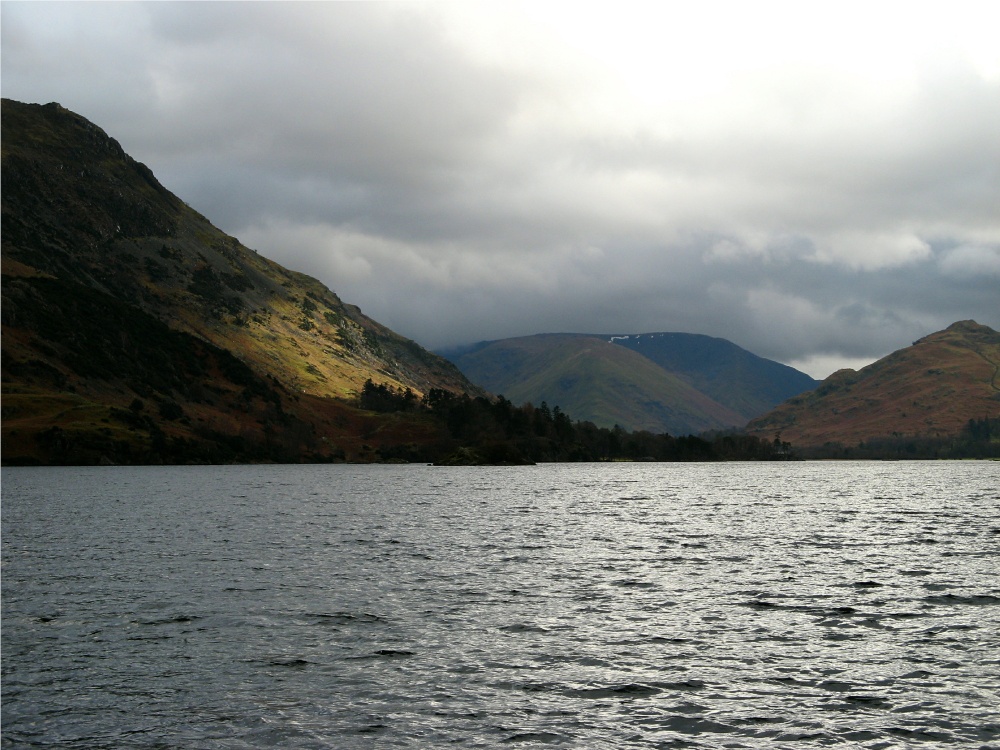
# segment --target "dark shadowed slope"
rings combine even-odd
[[[671,332],[661,332],[610,337],[614,343],[637,352],[670,372],[684,377],[696,388],[716,401],[736,411],[747,420],[764,413],[787,399],[817,387],[821,382],[789,366],[760,357],[725,339],[696,334]]]

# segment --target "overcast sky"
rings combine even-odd
[[[56,101],[97,123],[167,186],[223,230],[288,267],[313,275],[376,320],[430,348],[533,333],[682,331],[714,335],[822,378],[841,366],[860,366],[963,318],[1000,326],[1000,2],[851,3],[843,2],[351,3],[2,3],[2,96],[33,102]]]

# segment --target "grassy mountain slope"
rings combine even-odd
[[[758,356],[724,339],[689,333],[660,332],[611,337],[613,343],[626,347],[643,355],[666,370],[681,376],[707,396],[739,413],[745,422],[768,411],[789,398],[816,388],[820,382],[793,368]]]
[[[229,350],[249,364],[300,391],[321,396],[353,396],[368,377],[422,393],[432,387],[460,390],[475,390],[451,364],[371,320],[314,279],[286,269],[248,249],[219,230],[160,185],[147,167],[133,160],[97,126],[55,104],[40,106],[3,100],[3,256],[47,274],[86,285],[124,301],[176,327]]]
[[[161,321],[102,292],[54,277],[5,274],[3,281],[3,463],[170,463],[281,460],[373,460],[379,447],[439,443],[442,430],[430,421],[369,414],[336,399],[292,392],[277,379],[261,375],[227,351],[189,333],[171,328]]]
[[[82,462],[296,459],[300,456],[363,459],[382,443],[431,443],[438,438],[438,428],[417,418],[363,413],[346,403],[369,379],[420,394],[434,388],[481,394],[452,364],[376,323],[312,278],[281,268],[223,233],[165,189],[145,166],[133,160],[97,126],[56,104],[34,105],[2,100],[3,461]]]
[[[930,335],[858,371],[842,370],[828,377],[817,390],[791,399],[771,412],[750,422],[748,432],[765,437],[781,432],[782,439],[801,446],[819,446],[829,443],[848,445],[884,437],[927,437],[956,435],[971,419],[1000,418],[1000,333],[973,321],[961,321],[944,330]]]
[[[529,401],[537,405],[544,401],[551,407],[557,406],[575,419],[591,421],[600,426],[620,425],[626,429],[685,434],[742,424],[746,421],[738,412],[720,404],[697,390],[682,378],[665,370],[645,357],[624,347],[611,345],[606,337],[572,334],[543,334],[490,342],[447,353],[470,380],[517,403]]]

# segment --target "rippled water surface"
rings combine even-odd
[[[557,746],[578,748],[743,747],[1000,747],[1000,464],[987,462],[807,463],[782,464],[606,464],[497,468],[366,466],[4,469],[3,474],[2,746],[8,747],[115,748],[305,748]]]

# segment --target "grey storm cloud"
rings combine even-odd
[[[962,318],[1000,328],[1000,58],[987,30],[1000,26],[1000,13],[986,3],[961,3],[924,12],[900,5],[815,5],[710,3],[695,13],[679,3],[598,5],[591,11],[555,3],[20,3],[1,4],[3,96],[38,102],[56,101],[98,123],[183,199],[249,246],[296,270],[312,274],[373,317],[430,348],[546,331],[629,332],[676,330],[717,335],[821,377],[841,365],[869,361]]]

